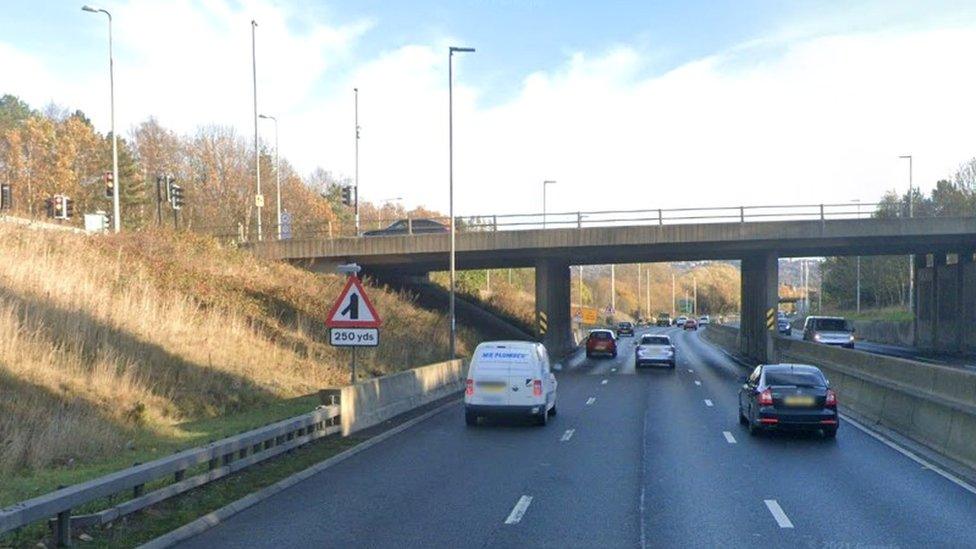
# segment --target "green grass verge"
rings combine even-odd
[[[183,436],[179,439],[153,437],[151,432],[146,431],[135,434],[130,448],[108,459],[62,467],[6,476],[0,483],[0,508],[54,491],[60,486],[70,486],[132,466],[134,462],[145,463],[187,449],[311,411],[320,403],[316,394],[291,399],[284,399],[265,407],[236,414],[184,423],[179,426]],[[48,533],[45,525],[39,524],[26,528],[11,540],[0,536],[0,548],[13,541],[15,546],[32,539],[31,546]],[[75,513],[86,512],[83,508]]]

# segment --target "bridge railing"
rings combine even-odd
[[[456,229],[459,233],[541,229],[556,229],[624,226],[671,225],[713,223],[735,223],[810,220],[863,219],[875,217],[879,210],[880,203],[832,203],[826,204],[729,206],[725,207],[613,210],[460,216],[455,218]],[[423,234],[446,231],[451,221],[448,217],[407,218],[362,220],[358,233],[352,222],[337,221],[295,224],[281,227],[281,239],[327,239],[363,236],[377,236]],[[259,240],[254,228],[240,224],[236,227],[213,227],[200,230],[229,241],[248,242]],[[262,240],[279,240],[279,229],[276,225],[264,226]]]

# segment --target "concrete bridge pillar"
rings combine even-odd
[[[776,315],[778,308],[778,258],[774,252],[767,252],[743,257],[741,264],[741,312],[739,338],[739,349],[741,354],[764,363],[772,363],[776,362],[772,338],[776,328]]]
[[[541,259],[536,262],[535,271],[536,301],[536,332],[539,339],[546,347],[551,356],[558,357],[572,350],[575,342],[572,335],[570,301],[571,275],[568,262],[554,259]]]

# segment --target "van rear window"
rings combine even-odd
[[[827,331],[850,331],[849,325],[845,319],[822,318],[820,319],[816,319],[816,330]]]

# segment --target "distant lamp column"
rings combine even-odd
[[[546,200],[546,194],[547,186],[557,182],[553,180],[544,180],[543,183],[543,199],[542,203],[543,215],[543,228],[546,228],[547,217]]]
[[[913,159],[912,155],[903,155],[898,158],[909,160],[909,183],[908,206],[908,217],[913,218],[913,205],[914,201],[913,188]],[[907,306],[909,311],[913,311],[914,285],[914,254],[909,254],[909,261],[908,302]]]
[[[451,46],[449,50],[449,152],[449,205],[450,227],[450,255],[449,259],[450,267],[450,290],[449,309],[450,331],[450,359],[456,358],[456,324],[455,305],[456,283],[456,232],[454,210],[453,175],[453,57],[455,53],[475,52],[474,48]]]
[[[272,120],[274,122],[275,134],[275,161],[276,183],[276,210],[277,232],[277,238],[281,241],[282,235],[282,218],[281,195],[280,173],[278,129],[278,121],[276,117],[270,115],[260,114],[259,118]]]
[[[261,191],[260,164],[260,147],[258,129],[257,89],[256,84],[256,27],[258,26],[255,20],[251,20],[252,34],[252,72],[253,94],[254,139],[254,153],[256,184],[256,196],[255,203],[257,215],[256,225],[258,241],[262,241],[262,219],[263,197]]]
[[[856,312],[859,314],[861,310],[861,257],[859,254],[856,258]],[[859,220],[861,211],[860,206],[860,199],[854,199],[851,201],[857,204],[857,217]]]
[[[361,236],[359,199],[359,153],[360,127],[358,120],[358,87],[354,89],[354,112],[355,134],[355,199],[354,204],[355,228],[357,236]]]
[[[113,204],[113,229],[115,233],[119,233],[121,220],[120,215],[120,183],[118,171],[118,163],[117,136],[115,128],[114,93],[114,65],[112,31],[112,17],[109,11],[100,8],[84,5],[81,9],[84,11],[94,13],[104,13],[108,18],[109,53],[110,75],[110,119],[112,138],[112,142]]]

